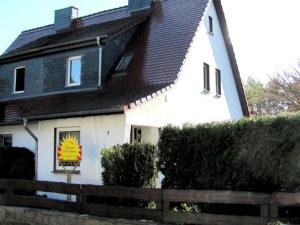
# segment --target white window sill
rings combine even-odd
[[[205,89],[204,89],[202,93],[205,94],[210,94],[210,91]]]
[[[76,87],[82,85],[80,83],[78,84],[69,84],[65,86],[66,88],[71,87]]]
[[[19,94],[24,93],[24,91],[14,91],[13,94]]]

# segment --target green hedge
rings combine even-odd
[[[262,118],[255,120],[248,120],[244,119],[237,122],[216,123],[193,126],[187,125],[182,128],[169,126],[163,129],[161,135],[159,143],[159,158],[158,167],[165,177],[163,181],[163,187],[168,188],[199,189],[232,190],[268,192],[279,191],[298,191],[300,186],[300,114],[271,118]]]
[[[102,156],[101,160],[104,170],[102,174],[103,180],[105,185],[116,185],[132,187],[152,187],[155,183],[157,175],[156,163],[157,159],[157,148],[155,145],[144,143],[136,143],[134,144],[129,144],[119,145],[108,148],[102,150]]]
[[[31,180],[34,178],[35,172],[35,168],[34,153],[33,153],[29,150],[25,148],[9,147],[0,147],[0,179],[27,179]]]

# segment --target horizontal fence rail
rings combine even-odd
[[[280,207],[295,207],[300,209],[300,193],[275,193],[271,194],[247,192],[223,191],[209,191],[187,190],[133,188],[114,186],[81,185],[41,181],[15,180],[0,180],[0,205],[28,207],[47,209],[106,217],[137,219],[144,219],[158,221],[165,223],[179,223],[192,224],[215,225],[241,225],[265,225],[270,221],[278,220]],[[244,208],[242,214],[238,213],[238,209],[246,206],[251,208]],[[72,195],[71,202],[66,201],[66,195]],[[299,221],[300,218],[290,218],[289,221]],[[51,194],[61,194],[60,197],[51,197]],[[249,209],[249,215],[243,213]],[[282,218],[285,222],[288,219]]]

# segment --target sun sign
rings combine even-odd
[[[61,140],[60,144],[58,147],[57,156],[57,160],[60,161],[66,161],[64,162],[73,161],[71,162],[77,161],[81,161],[82,159],[82,147],[79,143],[78,139],[76,137],[69,135],[67,136]]]

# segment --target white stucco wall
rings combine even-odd
[[[8,134],[12,135],[12,138],[13,146],[18,147],[24,147],[34,152],[35,150],[35,142],[33,138],[27,133],[22,125],[18,125],[14,126],[0,126],[0,135],[3,134]],[[37,123],[29,123],[28,126],[35,134],[37,131],[38,127]]]
[[[42,180],[62,182],[66,182],[66,175],[53,173],[54,165],[54,151],[55,147],[54,140],[54,129],[65,128],[78,127],[80,131],[80,141],[83,147],[83,159],[80,168],[80,175],[72,175],[72,183],[93,184],[102,184],[101,172],[102,172],[100,159],[101,149],[117,144],[121,144],[125,142],[124,136],[125,132],[125,115],[111,115],[109,116],[99,116],[80,118],[60,119],[56,120],[40,121],[38,129],[39,143],[38,150],[39,148],[38,161],[38,180]]]
[[[161,127],[169,123],[179,125],[186,123],[199,123],[216,121],[235,120],[243,117],[242,110],[229,59],[214,5],[211,3],[206,12],[205,17],[200,24],[194,38],[188,53],[182,67],[177,81],[173,88],[162,95],[153,99],[146,103],[142,104],[130,109],[126,113],[126,120],[127,124],[132,124]],[[203,63],[209,64],[210,68],[210,83],[211,89],[210,93],[205,93],[203,86]],[[222,82],[222,94],[219,98],[216,95],[215,68],[221,70]],[[214,35],[209,34],[209,16],[213,17],[214,25]]]

